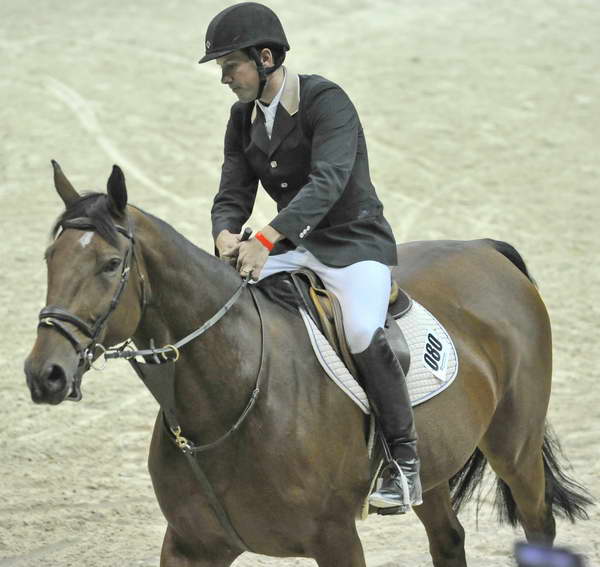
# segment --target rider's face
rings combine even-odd
[[[241,51],[236,51],[216,60],[217,64],[221,67],[222,73],[221,82],[231,88],[241,102],[250,102],[254,100],[258,92],[259,84],[259,80],[255,62],[249,59],[245,53]]]

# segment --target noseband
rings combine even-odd
[[[98,337],[102,331],[109,317],[116,308],[127,283],[132,262],[135,258],[134,238],[130,220],[127,229],[119,225],[114,225],[116,230],[130,241],[123,260],[120,280],[107,309],[103,314],[90,324],[59,306],[49,305],[40,310],[38,327],[49,327],[54,328],[70,341],[79,357],[78,367],[74,377],[73,387],[67,399],[78,402],[81,398],[80,384],[83,374],[91,367],[96,351],[106,352],[105,347],[97,342]],[[63,230],[69,228],[94,231],[97,229],[89,217],[80,217],[63,221],[60,225]],[[83,333],[90,341],[85,347],[64,323],[69,323]],[[145,307],[146,300],[143,274],[139,273],[142,290],[142,313]]]

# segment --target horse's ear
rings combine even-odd
[[[116,210],[120,213],[124,213],[127,203],[127,193],[124,175],[119,166],[114,165],[110,176],[107,185],[108,194]]]
[[[63,201],[66,207],[68,207],[80,198],[80,196],[69,181],[63,172],[59,164],[55,160],[51,160],[54,172],[54,181],[56,190]]]

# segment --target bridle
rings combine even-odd
[[[135,255],[135,240],[131,222],[128,218],[128,229],[114,223],[114,229],[130,241],[123,260],[120,280],[107,309],[97,320],[90,324],[59,306],[49,305],[40,310],[38,327],[49,327],[55,329],[69,340],[79,357],[77,369],[74,376],[72,388],[66,399],[78,402],[81,398],[80,386],[83,374],[91,368],[98,349],[105,359],[122,358],[127,359],[135,367],[135,357],[141,357],[148,361],[159,364],[171,361],[175,362],[179,359],[181,348],[207,331],[225,315],[237,301],[249,281],[249,277],[243,278],[240,286],[219,310],[208,320],[198,328],[173,344],[157,347],[151,341],[151,348],[139,350],[135,350],[130,347],[131,339],[127,339],[122,345],[109,349],[96,341],[110,316],[116,308],[128,281],[131,265],[135,263],[140,281],[141,293],[141,313],[143,317],[147,303],[147,297],[144,278]],[[62,221],[59,226],[64,230],[70,228],[81,230],[97,230],[96,226],[89,217],[79,217]],[[262,353],[261,358],[256,387],[240,422],[232,429],[237,429],[253,405],[258,394],[263,359]],[[70,323],[91,340],[85,347],[64,323]],[[252,232],[248,227],[243,235],[241,240],[247,240]],[[262,337],[262,317],[261,319],[261,352],[264,353],[264,337]],[[260,310],[254,294],[251,294],[255,303],[260,317]],[[184,437],[178,436],[178,443]]]
[[[83,374],[91,367],[96,354],[99,349],[103,354],[108,350],[101,344],[97,340],[110,316],[116,308],[128,281],[132,263],[135,261],[135,244],[131,221],[128,220],[128,229],[115,223],[114,228],[129,240],[129,243],[122,264],[120,279],[109,305],[103,314],[90,324],[62,307],[54,305],[47,305],[40,311],[38,327],[47,327],[54,328],[66,338],[74,348],[79,357],[77,369],[73,379],[73,387],[66,399],[78,402],[81,398],[80,386]],[[64,220],[58,225],[64,230],[69,228],[95,231],[96,227],[89,217],[79,217],[74,219]],[[146,305],[145,281],[137,262],[136,263],[141,285],[141,292],[142,314]],[[83,345],[65,323],[71,324],[89,339],[88,345]]]

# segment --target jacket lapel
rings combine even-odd
[[[299,107],[299,99],[300,95],[299,84],[299,76],[291,71],[286,69],[287,75],[285,84],[277,110],[270,142],[268,149],[269,158],[274,153],[284,139],[292,132],[296,125],[297,116],[295,117]]]

